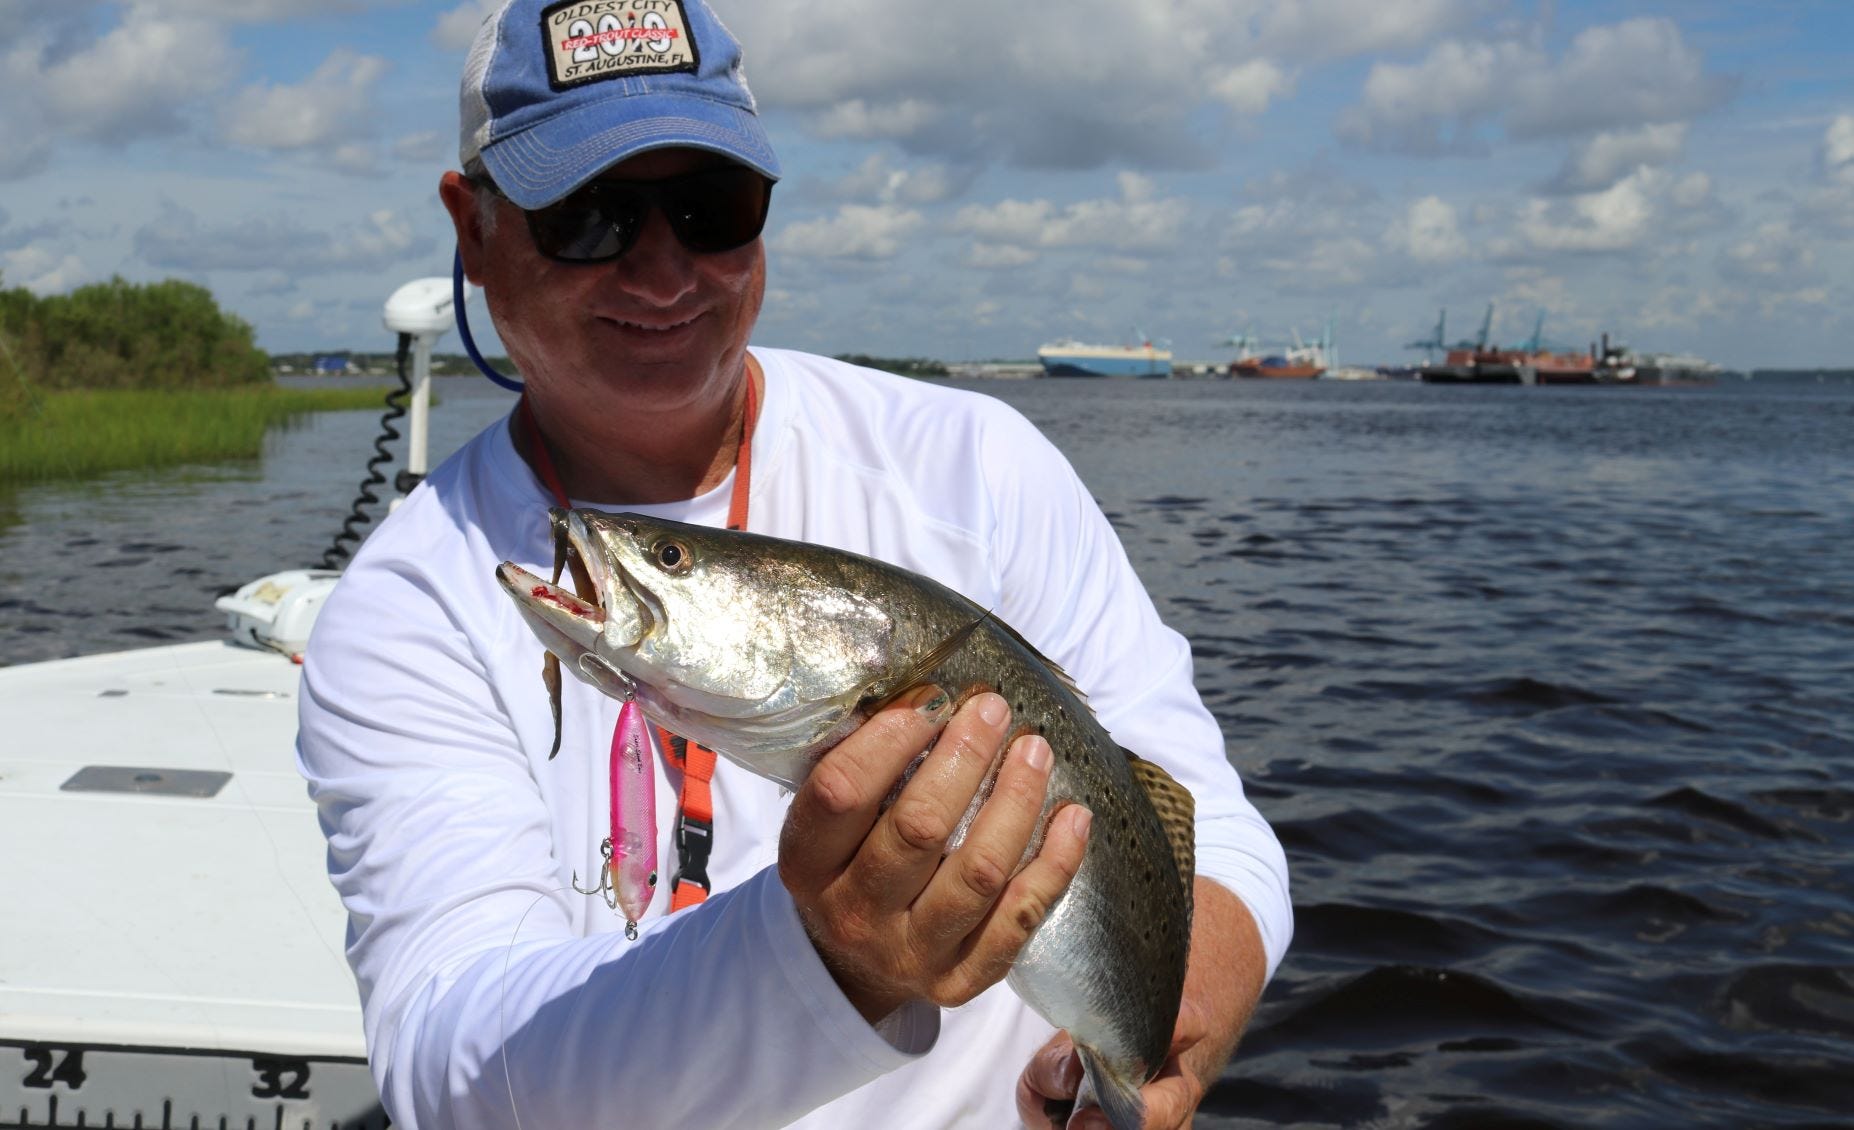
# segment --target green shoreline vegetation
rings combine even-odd
[[[0,414],[0,485],[84,477],[117,470],[257,457],[267,431],[314,411],[383,408],[382,389],[294,390],[265,385],[249,389],[146,390],[72,390],[44,394],[36,411],[26,415]]]
[[[279,388],[271,382],[269,357],[255,346],[250,324],[222,311],[206,289],[180,280],[135,285],[117,278],[60,295],[39,297],[22,288],[0,291],[0,485],[81,477],[114,470],[258,456],[267,430],[315,411],[381,407],[384,399],[380,389],[304,390]]]

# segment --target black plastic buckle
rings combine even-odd
[[[712,890],[707,870],[713,839],[713,825],[709,822],[691,818],[684,814],[679,814],[675,837],[678,859],[678,870],[676,881],[691,883],[707,891]]]

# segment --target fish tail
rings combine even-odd
[[[1083,1067],[1083,1077],[1077,1091],[1073,1110],[1077,1112],[1099,1106],[1115,1130],[1139,1130],[1144,1121],[1145,1105],[1139,1091],[1139,1081],[1119,1076],[1087,1046],[1077,1043],[1075,1049]]]

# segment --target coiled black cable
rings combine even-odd
[[[371,488],[385,484],[386,480],[379,468],[392,462],[394,456],[386,445],[399,439],[402,434],[392,425],[406,414],[406,400],[412,391],[409,370],[409,359],[413,335],[400,332],[396,356],[399,385],[386,394],[387,411],[382,415],[380,435],[374,441],[375,454],[367,461],[367,476],[363,480],[349,514],[321,561],[321,568],[334,569],[353,552],[346,543],[362,540],[358,528],[373,521],[366,508],[380,501]]]

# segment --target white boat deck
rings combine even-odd
[[[0,1126],[49,1124],[184,1125],[196,1114],[204,1124],[227,1124],[296,1125],[348,1125],[369,1106],[357,995],[343,952],[345,915],[325,876],[325,845],[293,759],[300,668],[282,655],[210,641],[0,669],[0,1016]],[[115,779],[131,791],[76,791],[80,775]],[[188,1094],[183,1081],[196,1074],[209,1094]]]

